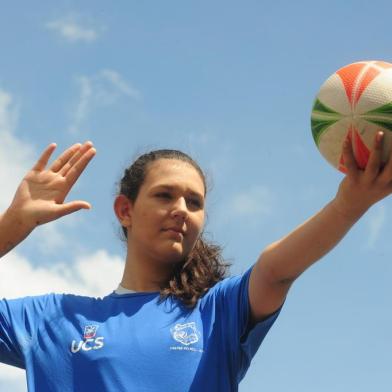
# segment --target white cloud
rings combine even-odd
[[[92,111],[98,107],[106,106],[114,104],[122,97],[126,96],[137,101],[141,99],[141,93],[128,82],[116,71],[108,69],[105,69],[92,76],[80,76],[76,78],[76,81],[79,86],[80,93],[75,109],[72,114],[71,126],[69,128],[69,132],[73,134],[77,134],[83,122]]]
[[[0,382],[3,391],[4,390],[15,392],[26,392],[27,388],[25,375],[25,371],[21,369],[8,365],[0,364]]]
[[[79,257],[73,262],[57,262],[50,266],[41,267],[32,265],[27,258],[20,255],[14,250],[4,256],[1,260],[0,271],[0,277],[1,297],[14,298],[29,295],[38,295],[50,292],[67,293],[71,293],[83,295],[96,296],[96,297],[106,295],[116,288],[121,279],[124,265],[124,260],[118,256],[111,256],[104,250],[99,250],[85,257]]]
[[[19,111],[17,105],[13,104],[13,99],[11,95],[0,89],[0,169],[0,211],[5,210],[11,202],[18,185],[26,173],[28,168],[33,161],[34,153],[33,148],[26,144],[17,140],[13,134],[16,127]]]
[[[98,37],[98,32],[96,28],[88,27],[84,26],[79,22],[75,20],[75,17],[66,17],[64,18],[49,22],[46,25],[47,28],[55,31],[68,41],[71,42],[76,42],[80,41],[88,43],[95,41]]]
[[[61,246],[66,246],[67,241],[63,234],[58,226],[59,221],[55,221],[48,224],[44,225],[39,228],[39,241],[36,242],[37,246],[42,253],[47,254],[57,250],[58,251]],[[62,219],[60,224],[64,223]]]
[[[269,213],[271,209],[271,203],[272,199],[270,190],[268,188],[260,186],[255,186],[247,191],[239,193],[233,196],[229,203],[229,207],[232,214],[239,216],[250,217],[256,215],[260,216]]]
[[[219,131],[207,125],[203,128],[196,130],[198,131],[185,129],[172,131],[176,133],[176,139],[179,140],[179,149],[185,149],[196,161],[200,162],[206,176],[209,189],[213,188],[214,183],[224,179],[231,174],[236,161],[232,159],[235,154],[235,142],[229,138],[222,138]],[[207,160],[203,162],[202,158],[206,160],[205,156],[208,156]],[[215,148],[219,144],[219,149]]]
[[[117,71],[106,69],[101,71],[99,75],[103,80],[107,79],[106,80],[111,83],[115,90],[119,91],[118,92],[138,100],[141,96],[140,92],[123,79],[121,75]]]
[[[369,232],[367,240],[365,243],[366,249],[373,249],[375,244],[377,241],[385,224],[386,220],[386,206],[381,202],[376,205],[370,210],[366,220]]]
[[[80,94],[79,99],[76,106],[76,110],[74,111],[73,116],[72,123],[68,131],[73,134],[77,133],[79,127],[88,114],[90,99],[91,101],[92,89],[92,84],[89,78],[83,76],[76,79],[80,87]]]
[[[248,224],[255,225],[260,222],[260,218],[271,213],[273,209],[273,194],[269,188],[262,186],[255,186],[253,187],[233,195],[218,208],[216,219],[220,225],[225,225],[233,221],[240,219],[245,219]]]
[[[0,132],[9,131],[15,129],[18,117],[18,110],[16,106],[12,106],[12,98],[9,94],[4,91],[0,90]]]

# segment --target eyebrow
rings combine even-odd
[[[169,190],[173,190],[177,188],[177,187],[169,185],[161,184],[162,185],[158,185],[154,187],[153,188],[153,189],[160,188],[168,189]],[[189,189],[189,193],[192,195],[199,197],[199,198],[204,199],[204,196],[197,192],[190,190]]]

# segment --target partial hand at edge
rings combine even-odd
[[[357,165],[353,151],[352,142],[349,133],[343,145],[343,153],[344,163],[347,169],[347,174],[340,184],[338,191],[333,202],[335,208],[344,216],[350,219],[357,219],[369,209],[372,205],[386,197],[392,193],[392,151],[391,151],[388,162],[383,164],[381,159],[382,149],[382,145],[384,133],[380,131],[376,135],[374,139],[374,145],[367,164],[365,170],[360,169]]]

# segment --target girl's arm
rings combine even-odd
[[[256,263],[251,273],[249,285],[249,295],[252,318],[256,321],[262,320],[281,306],[292,283],[310,266],[331,250],[344,236],[349,230],[372,205],[392,193],[392,158],[383,168],[381,163],[382,133],[378,133],[375,139],[374,147],[370,155],[369,161],[364,171],[357,167],[353,154],[350,137],[346,140],[343,146],[343,155],[347,173],[340,185],[336,197],[316,214],[283,238],[267,246]]]
[[[32,226],[28,226],[18,214],[16,211],[9,209],[4,213],[0,215],[0,258],[11,250],[22,241],[33,231],[34,227]]]

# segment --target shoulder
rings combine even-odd
[[[90,306],[94,303],[100,300],[100,298],[91,297],[72,294],[60,293],[51,292],[51,293],[13,298],[4,298],[0,300],[0,311],[10,311],[37,312],[42,312],[49,313],[56,310],[69,308],[70,307]]]
[[[218,282],[207,291],[201,298],[201,302],[211,301],[209,300],[216,299],[229,300],[247,293],[247,289],[249,284],[249,280],[252,269],[254,265],[251,265],[245,269],[242,273],[230,276],[223,279]]]
[[[237,274],[226,277],[218,282],[213,286],[209,290],[207,293],[212,293],[222,291],[229,291],[237,288],[242,285],[247,285],[249,282],[249,278],[254,265],[251,265],[245,269],[242,273]]]
[[[2,298],[0,301],[0,307],[9,309],[16,308],[22,308],[29,309],[27,308],[35,309],[39,309],[44,310],[47,306],[55,303],[58,299],[56,293],[47,293],[49,294],[36,295],[32,295],[20,297],[12,298]]]

